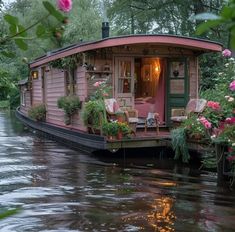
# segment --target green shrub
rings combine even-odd
[[[28,114],[30,118],[31,118],[37,121],[45,121],[46,115],[46,108],[44,104],[40,104],[38,105],[32,106],[29,110]]]
[[[62,96],[64,97],[60,97],[57,101],[57,104],[58,108],[63,109],[66,115],[70,116],[74,114],[77,110],[81,108],[81,104],[80,100],[78,96]]]
[[[175,159],[179,159],[181,155],[182,156],[182,160],[185,164],[186,163],[189,161],[190,157],[188,148],[186,140],[186,130],[184,127],[181,127],[171,130],[171,136],[172,142],[171,140],[173,150],[175,151]]]
[[[108,136],[115,136],[117,135],[119,130],[119,126],[118,123],[114,122],[105,122],[102,127],[103,129],[104,134]]]
[[[92,125],[93,127],[98,129],[105,121],[106,123],[106,113],[105,106],[103,100],[91,100],[86,103],[85,104],[82,114],[82,118],[85,126]]]
[[[10,102],[7,100],[3,100],[5,101],[0,101],[0,109],[5,109],[10,107]]]

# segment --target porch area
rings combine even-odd
[[[135,136],[127,137],[120,139],[121,140],[113,139],[111,140],[106,138],[106,149],[112,152],[114,152],[118,150],[118,149],[129,148],[139,148],[162,147],[166,147],[171,146],[171,141],[170,132],[168,128],[162,127],[161,126],[158,135],[156,132],[156,128],[148,128],[145,132],[144,128],[137,126],[137,128]]]

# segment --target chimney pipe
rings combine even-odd
[[[109,37],[109,22],[102,22],[102,39]]]

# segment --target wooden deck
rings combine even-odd
[[[120,140],[106,140],[106,149],[112,151],[113,151],[124,148],[138,148],[151,147],[155,147],[170,146],[170,132],[165,130],[160,130],[159,134],[157,136],[156,131],[148,131],[146,132],[142,130],[137,130],[136,135],[137,136],[132,136],[129,138],[124,138]]]

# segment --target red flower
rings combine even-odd
[[[225,123],[230,124],[235,124],[235,117],[231,117],[233,118],[226,118]]]
[[[232,156],[228,156],[227,159],[228,161],[232,161],[235,160],[235,155],[230,155]]]
[[[215,110],[219,110],[220,108],[220,104],[217,102],[212,101],[208,101],[207,104],[207,106]]]

